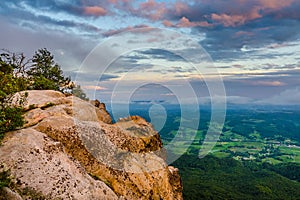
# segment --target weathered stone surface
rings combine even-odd
[[[112,124],[112,120],[109,113],[107,112],[105,104],[100,102],[99,100],[93,100],[89,102],[97,108],[96,111],[96,113],[100,121],[102,121],[108,124]]]
[[[63,145],[59,142],[54,141],[46,135],[33,129],[29,128],[9,133],[5,139],[1,147],[0,156],[0,163],[4,163],[7,168],[9,168],[11,173],[14,178],[15,183],[19,190],[32,190],[31,195],[41,194],[48,199],[60,198],[65,199],[119,199],[116,195],[107,185],[100,181],[95,180],[87,174],[85,170],[78,162],[74,160],[65,153]]]
[[[60,93],[52,91],[29,91],[25,118],[27,122],[24,129],[7,134],[4,142],[0,149],[0,161],[10,168],[14,177],[21,183],[20,187],[28,186],[48,197],[70,198],[68,195],[73,195],[72,199],[83,199],[82,194],[87,195],[88,199],[114,199],[118,198],[127,199],[182,199],[182,186],[178,170],[173,167],[168,167],[164,159],[164,150],[158,133],[153,129],[152,125],[146,122],[143,118],[136,116],[124,118],[115,124],[111,124],[111,118],[107,112],[104,105],[98,101],[88,102],[72,96],[67,97]],[[88,174],[100,180],[93,180]]]

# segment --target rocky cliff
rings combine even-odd
[[[72,96],[67,96],[55,91],[30,91],[24,108],[25,112],[24,116],[26,121],[24,128],[13,132],[7,133],[0,147],[0,160],[1,170],[10,170],[12,182],[9,187],[0,192],[4,199],[125,199],[182,199],[182,186],[177,169],[167,165],[164,160],[164,153],[159,135],[148,122],[137,116],[125,118],[112,125],[111,119],[103,104],[98,101],[88,102]]]

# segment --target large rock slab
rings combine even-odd
[[[78,199],[162,199],[182,199],[182,186],[178,169],[166,165],[163,146],[158,133],[154,130],[152,125],[139,116],[133,116],[125,118],[112,125],[111,119],[103,104],[98,101],[88,102],[72,96],[66,96],[58,92],[46,90],[48,91],[28,91],[28,97],[25,107],[26,112],[24,115],[26,122],[24,129],[7,134],[3,144],[0,148],[0,162],[10,169],[18,187],[22,189],[27,187],[49,198]]]
[[[0,148],[0,163],[4,164],[5,168],[10,169],[10,173],[14,177],[15,189],[22,191],[32,191],[29,193],[23,192],[23,197],[30,197],[38,195],[48,199],[60,198],[63,199],[118,199],[118,197],[105,183],[96,180],[91,177],[79,163],[67,155],[62,144],[53,140],[45,134],[42,133],[30,128],[8,133]]]

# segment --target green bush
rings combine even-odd
[[[23,109],[20,107],[10,107],[8,106],[1,109],[0,114],[0,139],[3,135],[3,133],[14,130],[15,129],[18,127],[19,127],[23,126],[24,122],[22,115],[23,113]]]
[[[45,48],[39,49],[31,59],[26,59],[23,53],[14,53],[4,50],[0,53],[0,126],[0,142],[5,132],[11,131],[23,126],[24,122],[22,115],[23,114],[22,109],[23,102],[26,100],[27,94],[20,95],[18,99],[12,97],[14,94],[21,91],[34,89],[37,90],[57,90],[62,92],[67,91],[71,91],[70,93],[83,99],[88,100],[85,94],[79,85],[75,85],[70,78],[64,76],[60,67],[54,60],[54,56]]]
[[[22,110],[21,106],[26,97],[26,93],[18,98],[19,99],[15,98],[14,101],[15,105],[13,107],[11,104],[13,97],[15,93],[26,89],[28,81],[23,77],[18,77],[14,74],[16,66],[12,61],[13,59],[6,53],[2,53],[0,56],[0,114],[0,141],[3,137],[4,133],[15,129],[22,126],[24,122],[22,115]]]
[[[32,65],[28,71],[27,73],[29,77],[32,81],[33,82],[31,86],[30,85],[30,89],[35,89],[40,90],[45,89],[58,90],[62,91],[63,89],[72,85],[71,83],[71,79],[69,78],[64,77],[63,72],[60,67],[54,60],[54,56],[45,48],[43,49],[39,49],[35,54],[32,59]]]
[[[41,90],[59,90],[59,88],[58,84],[46,78],[42,75],[38,76],[33,76],[32,81],[33,79],[33,82],[31,86],[30,85],[30,89]]]
[[[81,99],[88,101],[89,99],[88,100],[87,96],[83,91],[80,85],[76,85],[72,90],[72,94],[75,96],[80,98]]]
[[[9,177],[10,173],[9,175],[9,171],[2,171],[4,172],[0,172],[0,190],[4,187],[10,186],[9,185],[11,181]]]

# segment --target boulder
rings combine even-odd
[[[180,177],[177,169],[166,164],[165,159],[165,153],[158,133],[154,130],[152,125],[142,118],[138,116],[127,117],[113,124],[104,104],[97,101],[88,102],[72,96],[66,96],[56,91],[28,91],[28,98],[25,106],[26,112],[24,116],[27,122],[22,130],[7,133],[0,149],[0,163],[10,170],[15,183],[12,191],[22,191],[28,189],[47,198],[78,199],[176,199],[182,199],[182,186]]]

